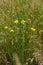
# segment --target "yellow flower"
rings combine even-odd
[[[22,24],[24,25],[25,24],[25,20],[22,20],[21,23]]]
[[[5,26],[4,29],[8,29],[8,26]]]
[[[10,32],[14,32],[13,28],[12,30],[11,28]]]
[[[14,23],[17,24],[18,24],[18,20],[15,20]]]
[[[31,28],[32,31],[36,31],[36,29],[35,28]]]

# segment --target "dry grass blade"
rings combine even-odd
[[[17,53],[15,53],[13,54],[13,58],[16,62],[16,65],[22,65],[20,61]]]

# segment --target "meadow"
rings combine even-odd
[[[34,61],[34,53],[40,51],[40,50],[43,51],[43,7],[42,2],[38,1],[38,2],[30,0],[0,0],[0,65],[35,65],[35,64],[31,59],[31,62],[27,60],[30,58],[32,58]],[[19,61],[15,59],[18,59],[19,57]]]

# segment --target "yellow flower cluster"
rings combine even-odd
[[[4,29],[6,29],[6,30],[10,28],[7,26],[5,26]],[[10,32],[14,32],[13,28],[12,30],[11,28]]]
[[[21,20],[21,24],[25,25],[24,24],[27,22],[25,20]],[[36,31],[36,29],[32,27],[33,28],[29,28],[33,31]],[[18,20],[15,20],[14,23],[17,24],[18,24]],[[9,29],[9,27],[7,26],[5,26],[4,29]],[[12,28],[10,31],[11,32],[15,32]]]
[[[24,25],[26,21],[25,20],[21,20],[21,24],[23,24]],[[17,24],[18,24],[18,20],[15,20],[14,23]]]
[[[36,31],[36,29],[35,28],[31,28],[32,31]]]

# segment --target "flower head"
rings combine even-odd
[[[13,28],[12,30],[11,28],[10,32],[14,32]]]
[[[4,29],[8,29],[8,26],[5,26]]]
[[[25,20],[22,20],[21,23],[22,24],[24,25],[25,24]]]
[[[36,29],[35,28],[31,28],[32,31],[36,31]]]
[[[14,23],[17,24],[18,24],[18,20],[15,20]]]

